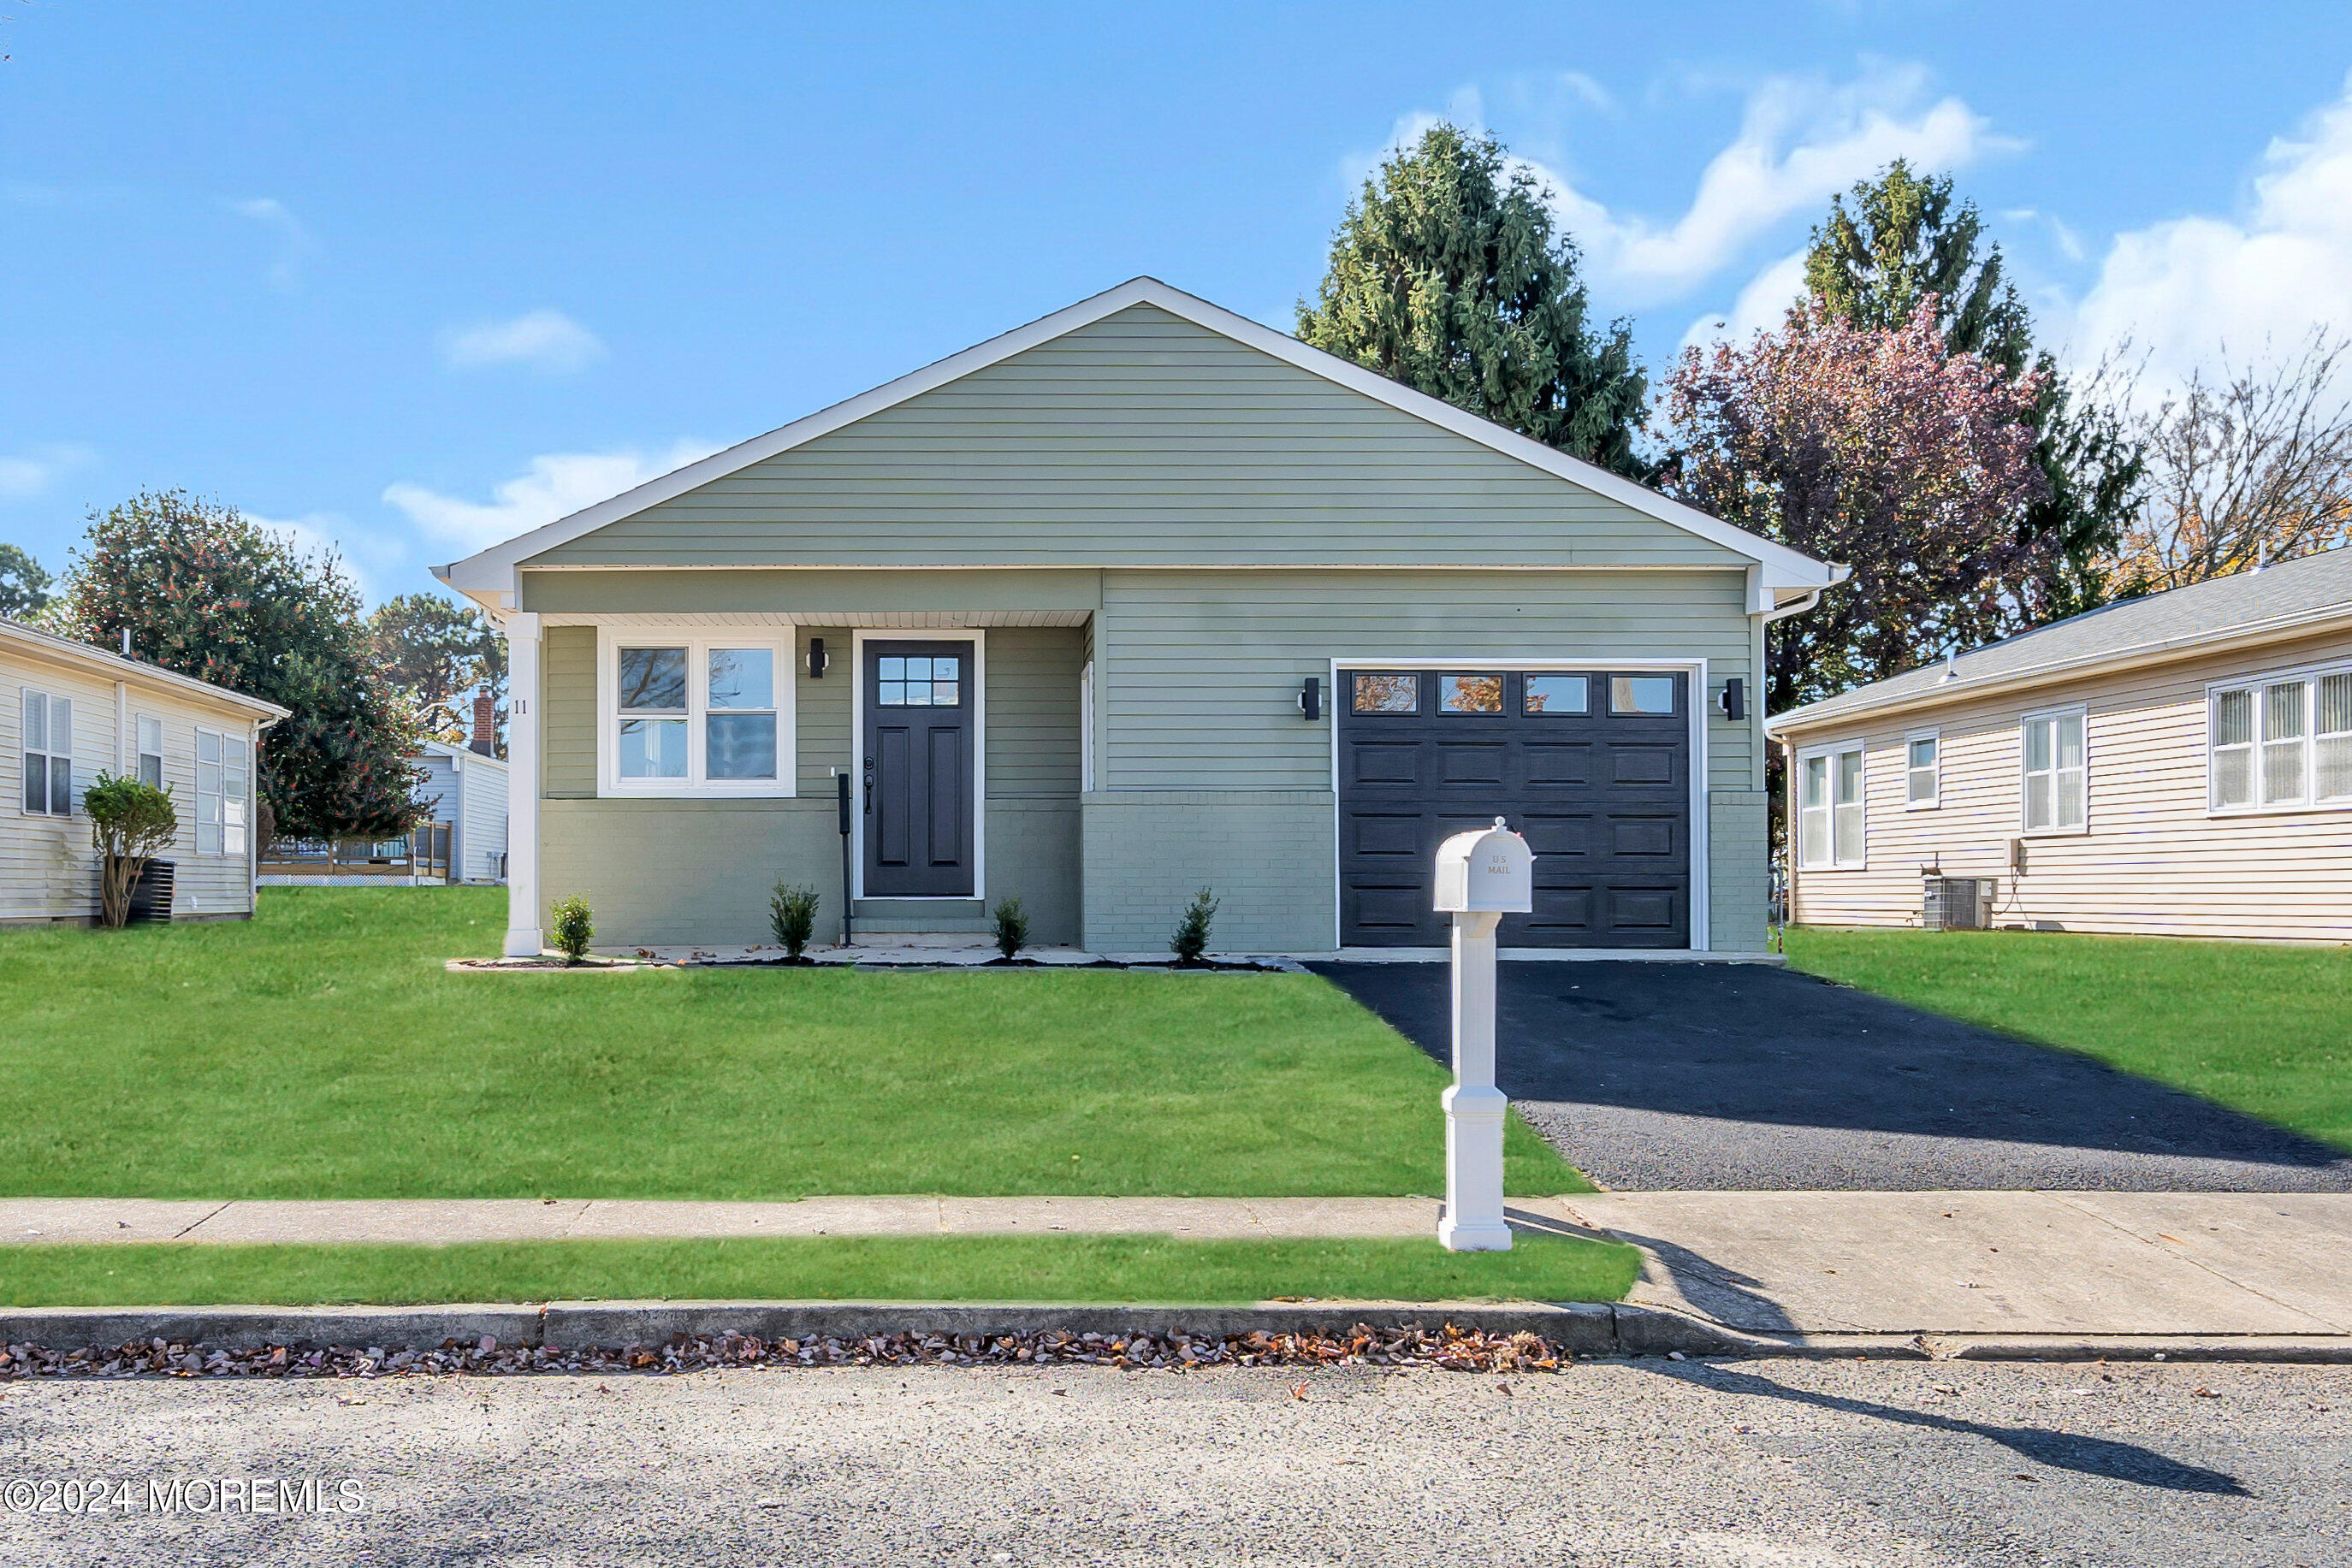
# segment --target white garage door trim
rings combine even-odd
[[[1536,672],[1595,672],[1633,670],[1685,674],[1689,677],[1690,776],[1690,944],[1687,949],[1662,949],[1697,953],[1710,951],[1711,866],[1707,810],[1708,768],[1706,714],[1712,700],[1706,659],[1606,658],[1549,659],[1529,657],[1433,658],[1414,653],[1332,657],[1326,689],[1325,719],[1329,734],[1329,780],[1333,800],[1330,857],[1333,895],[1332,952],[1362,950],[1343,948],[1339,736],[1340,672],[1363,668]],[[1410,956],[1444,956],[1444,949],[1379,949],[1395,958]],[[1559,949],[1503,949],[1502,956],[1558,956]],[[1609,956],[1640,958],[1638,949],[1608,949]]]

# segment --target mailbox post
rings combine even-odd
[[[1435,910],[1451,914],[1453,1061],[1456,1082],[1441,1097],[1446,1121],[1446,1197],[1438,1234],[1442,1245],[1450,1250],[1503,1250],[1513,1244],[1504,1215],[1503,1154],[1507,1100],[1496,1085],[1496,929],[1502,914],[1532,911],[1532,856],[1524,841],[1496,818],[1493,828],[1456,834],[1442,843],[1435,860]]]

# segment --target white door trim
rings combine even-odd
[[[971,897],[985,900],[985,629],[909,631],[853,628],[851,756],[849,759],[855,808],[852,812],[852,901],[864,898],[864,799],[865,749],[863,729],[865,678],[864,648],[867,641],[926,642],[967,641],[972,644],[973,757],[972,781],[973,838],[972,893],[968,895],[924,895],[903,902],[963,902]]]

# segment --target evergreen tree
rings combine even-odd
[[[300,558],[285,541],[227,507],[176,492],[143,493],[92,519],[85,546],[77,551],[61,597],[70,634],[111,650],[128,628],[134,653],[173,671],[283,705],[292,715],[264,732],[259,756],[260,795],[271,830],[284,835],[389,837],[405,831],[416,814],[410,796],[422,773],[406,760],[419,739],[415,716],[378,671],[361,627],[359,593],[330,554]]]
[[[1644,481],[1654,471],[1633,449],[1646,415],[1646,382],[1632,354],[1630,328],[1621,320],[1601,332],[1591,324],[1573,241],[1557,234],[1534,174],[1512,168],[1500,144],[1443,123],[1428,131],[1415,146],[1391,156],[1348,209],[1331,246],[1328,268],[1315,303],[1297,308],[1299,339],[1576,456]]]
[[[15,544],[0,542],[0,616],[21,620],[37,615],[50,603],[51,575],[27,552]]]
[[[506,659],[504,640],[480,611],[427,591],[398,595],[377,608],[367,619],[367,635],[376,666],[415,708],[426,734],[451,744],[467,745],[472,740],[470,706],[461,700],[477,688],[488,688],[497,704],[495,729],[502,733]]]
[[[1805,264],[1808,290],[1835,315],[1859,327],[1899,330],[1932,298],[1936,325],[1950,352],[1975,354],[2012,375],[2038,371],[2042,389],[2028,417],[2046,490],[2018,519],[2021,545],[2054,539],[2055,549],[2033,551],[2047,563],[2037,579],[2021,586],[2017,610],[2027,627],[2093,608],[2119,591],[2104,566],[2114,558],[2143,468],[2142,448],[2117,410],[2100,399],[2100,376],[2072,384],[2056,372],[2054,355],[2034,349],[2031,316],[2004,272],[2000,246],[1985,239],[1982,218],[1973,201],[1955,201],[1951,178],[1923,177],[1897,159],[1877,179],[1854,185],[1850,211],[1843,197],[1833,197],[1829,220],[1814,231]]]

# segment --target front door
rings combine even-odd
[[[973,897],[973,643],[961,641],[869,641],[864,643],[863,787],[864,890],[868,897]]]

